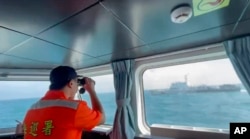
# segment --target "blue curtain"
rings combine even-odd
[[[116,98],[117,108],[113,125],[113,130],[110,135],[110,139],[133,139],[135,135],[135,131],[134,116],[130,103],[131,94],[132,88],[132,72],[134,64],[134,60],[125,60],[123,61],[114,62],[113,61],[112,66],[114,77],[114,85],[116,93]]]
[[[249,36],[247,37],[240,38],[232,40],[231,40],[224,42],[224,47],[225,45],[226,52],[237,74],[240,79],[248,92],[249,94],[250,92],[250,38]]]

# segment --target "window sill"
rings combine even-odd
[[[165,137],[176,138],[184,138],[201,139],[199,138],[206,139],[212,139],[210,138],[217,139],[228,139],[229,137],[229,132],[226,130],[218,129],[206,128],[196,127],[180,126],[176,126],[157,124],[153,124],[150,128],[151,132],[151,136]]]
[[[103,124],[105,125],[100,125],[95,127],[95,128],[92,129],[92,131],[97,132],[101,134],[103,134],[107,135],[112,131],[113,127],[114,126],[108,125]]]

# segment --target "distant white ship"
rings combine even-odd
[[[176,82],[172,84],[171,84],[170,88],[165,90],[164,92],[167,93],[187,93],[196,92],[200,93],[205,92],[203,93],[208,92],[234,92],[241,91],[241,90],[240,86],[233,84],[225,84],[217,86],[210,86],[206,85],[196,86],[192,87],[188,86],[186,82]]]

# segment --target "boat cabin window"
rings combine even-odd
[[[29,109],[32,104],[39,100],[45,93],[48,89],[49,83],[48,81],[0,81],[1,94],[0,101],[0,128],[8,128],[15,127],[18,121],[22,122],[27,110]]]
[[[248,92],[244,88],[234,70],[229,59],[220,59],[216,60],[206,61],[173,66],[150,69],[146,70],[143,75],[144,97],[146,121],[148,125],[155,124],[162,124],[182,126],[203,127],[208,128],[229,129],[229,122],[243,122],[250,121],[250,113],[249,109],[250,99]]]
[[[48,89],[49,85],[49,81],[0,81],[1,94],[0,101],[0,128],[10,128],[15,127],[17,123],[16,120],[23,122],[22,121],[27,111],[31,105],[40,99],[45,94]],[[114,88],[113,77],[112,73],[109,75],[91,77],[96,81],[96,86],[95,86],[97,94],[100,100],[103,105],[106,115],[106,124],[113,124],[114,117],[116,108]],[[82,98],[88,102],[89,106],[91,106],[89,95],[86,93],[82,95]]]

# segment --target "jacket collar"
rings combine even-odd
[[[59,90],[49,90],[42,99],[67,99],[66,96],[65,96],[63,91]]]

